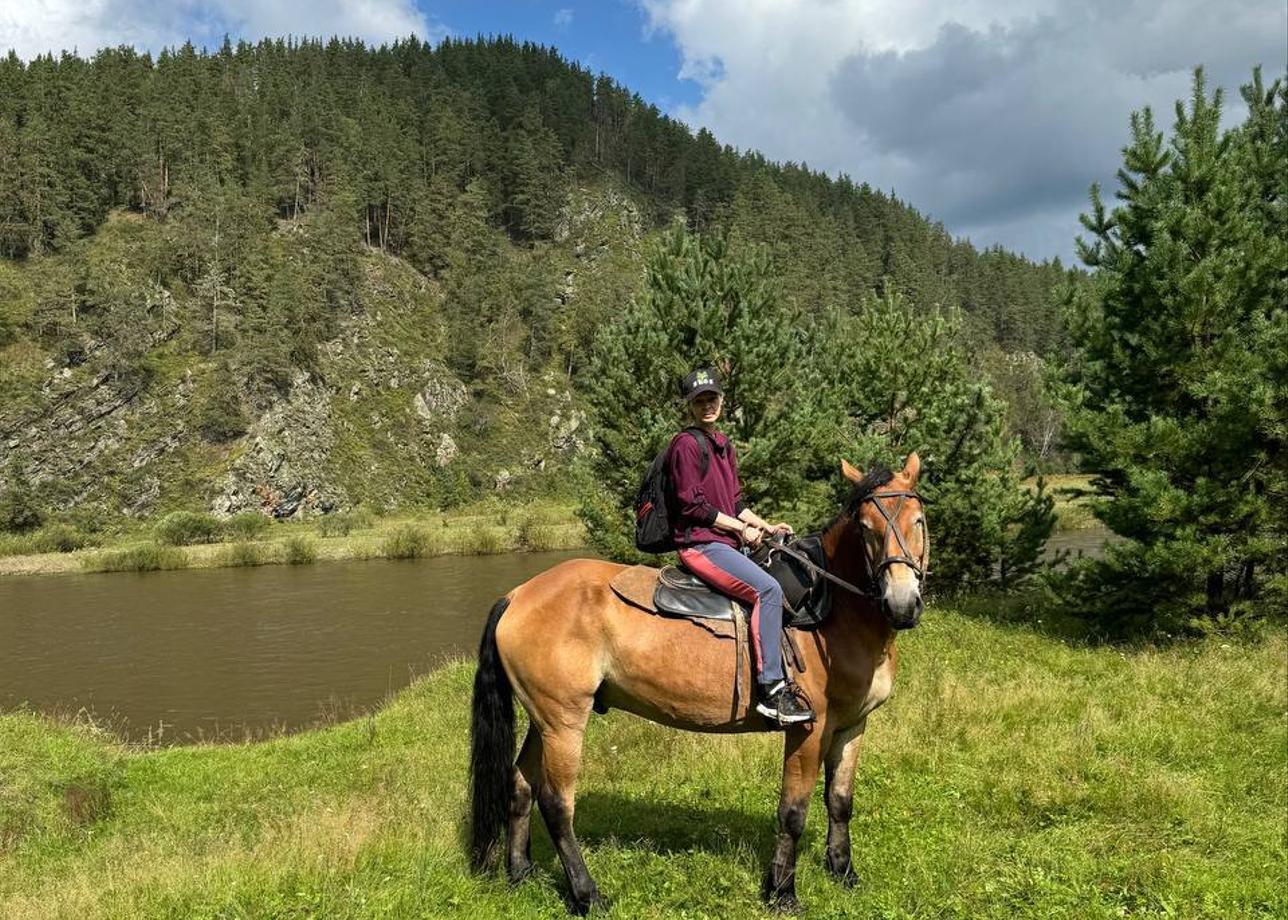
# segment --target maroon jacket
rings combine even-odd
[[[733,443],[722,433],[701,434],[695,431],[682,431],[673,438],[669,449],[668,466],[673,492],[669,515],[673,525],[673,539],[677,547],[712,542],[724,543],[736,548],[741,544],[736,536],[713,528],[718,511],[736,518],[744,509]],[[707,442],[708,467],[704,476],[701,471],[701,450],[694,435],[705,437]]]

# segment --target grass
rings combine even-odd
[[[144,543],[124,549],[106,551],[83,558],[84,570],[91,572],[137,572],[181,569],[189,566],[189,556],[182,550],[175,547]]]
[[[1288,804],[1283,633],[1247,645],[1216,639],[1164,648],[1081,647],[1037,632],[934,607],[917,630],[904,635],[894,699],[871,720],[856,782],[853,830],[859,885],[850,891],[831,882],[821,865],[825,822],[820,792],[811,806],[798,871],[798,890],[810,917],[941,918],[1283,917],[1288,910],[1283,823]],[[540,822],[534,817],[537,875],[521,887],[468,874],[462,845],[471,664],[457,663],[423,678],[370,718],[256,744],[131,751],[88,729],[21,712],[0,717],[0,912],[5,918],[247,917],[564,917],[562,875]],[[719,737],[681,734],[620,713],[591,718],[575,822],[591,869],[611,903],[606,917],[768,917],[756,895],[771,844],[782,741],[774,736]]]
[[[427,512],[378,518],[363,510],[316,518],[302,523],[271,522],[260,515],[239,515],[221,524],[224,541],[186,545],[178,556],[171,554],[163,568],[194,568],[378,558],[414,558],[437,555],[469,555],[579,548],[584,545],[585,531],[568,504],[535,502],[515,508],[492,503],[448,512]],[[166,522],[167,534],[172,540],[215,533],[202,515],[171,515],[154,524],[142,524],[108,539],[101,552],[85,550],[62,552],[45,551],[37,546],[41,531],[19,536],[0,536],[0,575],[117,571],[108,564],[123,553],[151,554],[158,546],[150,537]],[[104,541],[97,535],[86,543]]]

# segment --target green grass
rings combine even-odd
[[[893,701],[871,719],[857,778],[853,832],[860,883],[853,891],[834,885],[821,865],[825,821],[820,794],[811,807],[798,870],[798,890],[810,917],[942,918],[1283,917],[1288,910],[1284,818],[1288,804],[1283,633],[1247,645],[1218,639],[1160,649],[1086,647],[935,606],[902,643]],[[255,744],[129,752],[87,729],[21,713],[0,717],[0,916],[14,920],[53,917],[564,917],[562,876],[539,819],[534,819],[537,875],[521,887],[468,874],[462,844],[471,664],[459,662],[419,681],[370,718]],[[608,917],[757,917],[759,880],[771,842],[782,743],[774,736],[718,737],[684,734],[616,713],[591,719],[575,823],[591,869],[611,903]]]
[[[147,543],[135,545],[124,549],[106,551],[84,558],[82,562],[84,570],[91,572],[137,572],[180,569],[188,567],[189,561],[188,555],[181,549],[175,547]]]

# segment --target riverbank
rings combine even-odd
[[[1062,642],[1026,626],[998,624],[937,606],[900,642],[900,670],[892,703],[873,717],[856,782],[853,830],[860,885],[848,890],[831,883],[821,865],[825,820],[819,793],[810,808],[797,885],[811,917],[1280,917],[1288,910],[1282,819],[1288,804],[1283,666],[1288,644],[1282,632],[1247,645],[1216,639],[1159,649],[1092,648]],[[462,661],[420,680],[371,717],[263,743],[136,752],[85,726],[63,725],[27,713],[0,716],[0,915],[7,918],[244,916],[407,917],[564,917],[561,875],[544,829],[533,833],[538,874],[521,888],[468,874],[462,845],[471,664]],[[756,895],[771,840],[782,742],[774,736],[710,737],[674,732],[617,712],[591,720],[576,819],[588,860],[617,917],[766,916]]]
[[[441,555],[476,555],[507,552],[573,549],[584,546],[585,532],[570,503],[541,501],[502,506],[496,502],[453,511],[379,517],[363,514],[322,517],[299,523],[270,523],[248,530],[251,536],[198,543],[177,543],[165,530],[165,519],[141,524],[129,531],[107,537],[99,545],[58,552],[0,554],[0,576],[115,571],[143,571],[390,558],[417,558]],[[227,536],[227,527],[217,535]]]

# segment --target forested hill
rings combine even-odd
[[[1048,295],[1065,270],[994,249],[980,252],[890,194],[723,146],[706,130],[694,133],[619,85],[565,60],[554,50],[504,39],[427,44],[411,39],[374,50],[354,41],[267,41],[199,52],[188,46],[152,58],[124,48],[22,62],[11,52],[0,69],[0,479],[38,482],[60,503],[95,500],[139,514],[179,503],[243,507],[251,490],[306,488],[346,501],[446,501],[547,466],[576,449],[581,421],[576,384],[596,328],[643,283],[639,255],[650,234],[678,219],[742,244],[767,243],[781,278],[782,297],[807,314],[895,289],[921,307],[960,307],[976,346],[1006,353],[1058,351],[1060,328]]]

